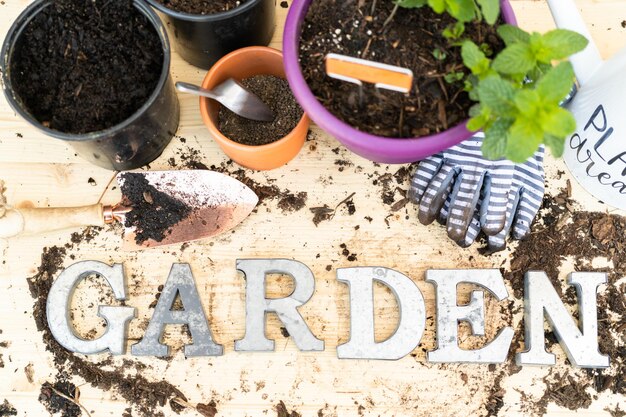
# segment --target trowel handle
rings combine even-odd
[[[574,0],[548,0],[548,4],[554,19],[558,28],[572,30],[586,37],[589,41],[588,46],[582,51],[570,57],[577,79],[582,86],[589,81],[593,74],[603,63],[600,53],[590,34],[578,9]]]
[[[7,238],[20,235],[32,235],[61,230],[66,229],[88,226],[102,226],[105,224],[103,212],[103,206],[99,204],[89,206],[62,208],[31,208],[9,209],[4,217],[0,218],[0,238]]]

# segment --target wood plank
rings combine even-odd
[[[174,262],[190,262],[216,340],[226,347],[223,358],[185,359],[180,347],[190,339],[175,326],[169,327],[164,340],[173,347],[174,356],[170,361],[130,357],[114,358],[107,369],[122,368],[135,373],[137,363],[148,366],[141,374],[153,381],[165,380],[179,388],[192,403],[216,401],[220,416],[273,416],[279,400],[304,416],[376,416],[487,415],[486,402],[495,397],[492,389],[498,382],[505,393],[498,416],[529,416],[537,413],[536,403],[545,395],[545,381],[567,373],[584,380],[589,374],[571,369],[559,347],[554,348],[559,364],[553,368],[527,368],[512,373],[510,362],[493,367],[460,364],[438,365],[425,363],[425,350],[434,349],[434,289],[423,281],[428,268],[506,268],[511,250],[489,258],[479,254],[476,247],[464,250],[449,242],[443,227],[418,225],[415,208],[408,205],[395,213],[382,200],[382,192],[407,187],[406,182],[385,186],[378,180],[382,175],[397,173],[399,166],[377,165],[349,153],[316,126],[300,155],[287,166],[267,173],[245,171],[248,176],[261,184],[273,184],[284,191],[309,193],[304,210],[282,212],[276,199],[265,201],[235,232],[189,245],[132,253],[120,252],[120,232],[107,229],[92,240],[69,249],[64,265],[83,260],[124,263],[129,285],[129,305],[137,307],[138,317],[129,327],[129,346],[141,337],[153,310],[149,307]],[[425,295],[429,319],[423,341],[413,355],[396,362],[341,361],[336,358],[336,346],[349,338],[348,288],[336,281],[336,269],[357,265],[377,265],[394,268],[412,278]],[[38,400],[42,383],[55,380],[57,372],[33,319],[33,301],[26,279],[36,273],[44,246],[70,244],[69,231],[47,235],[0,241],[0,342],[10,342],[0,353],[6,366],[0,369],[0,402],[6,398],[18,411],[18,416],[43,416],[48,414]],[[14,115],[4,100],[0,100],[0,177],[6,180],[11,204],[74,205],[115,202],[120,197],[111,172],[86,164],[65,144],[43,136]],[[314,333],[327,343],[324,353],[300,353],[290,339],[282,336],[279,320],[272,316],[267,323],[268,336],[276,340],[276,353],[234,353],[234,341],[244,336],[244,279],[235,270],[236,258],[294,258],[307,264],[316,276],[316,291],[312,300],[300,310]],[[209,166],[229,163],[200,121],[197,98],[181,96],[181,125],[176,138],[150,169],[170,169],[169,158],[181,163],[181,156],[197,149],[197,159]],[[626,45],[626,31],[620,24],[626,17],[626,0],[579,0],[579,5],[605,58]],[[102,292],[102,284],[96,281],[80,287],[73,305],[78,332],[103,331],[94,305],[110,302],[110,294]],[[78,374],[71,379],[81,389],[81,401],[94,417],[120,416],[129,405],[115,390],[105,391],[89,386]],[[521,332],[522,300],[512,299],[515,314],[508,314],[507,302],[497,303],[488,297],[487,338],[470,337],[466,327],[461,327],[464,348],[479,346],[506,324]],[[589,408],[577,412],[549,403],[546,416],[607,416],[624,398],[617,394],[596,392]],[[545,1],[513,0],[522,27],[542,31],[554,27]],[[398,319],[393,296],[382,288],[376,288],[376,329],[378,339],[393,334]],[[356,211],[352,216],[342,207],[332,220],[313,226],[310,207],[334,206],[353,192]],[[570,178],[562,162],[547,158],[548,191],[555,194]],[[174,79],[200,83],[205,73],[185,63],[174,52],[172,70]],[[0,33],[4,33],[29,0],[11,0],[0,6]],[[590,210],[606,211],[607,207],[595,201],[572,181],[574,198]],[[277,4],[278,26],[272,45],[279,49],[286,9]],[[290,283],[284,280],[271,283],[267,291],[274,296],[289,293]],[[35,371],[33,382],[29,382],[23,370],[31,363]],[[343,254],[343,245],[358,258],[352,263]],[[470,287],[459,288],[461,302],[468,299]],[[159,409],[166,417],[176,415],[168,405]],[[104,355],[86,358],[93,363],[109,358]],[[573,265],[564,265],[561,278],[573,270]],[[185,410],[181,416],[198,416],[193,410]],[[395,202],[403,197],[395,191]]]

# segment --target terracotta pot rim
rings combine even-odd
[[[220,131],[218,127],[209,116],[208,111],[208,103],[210,99],[202,97],[200,97],[200,110],[203,121],[209,130],[216,139],[228,143],[234,148],[244,151],[265,151],[280,147],[282,143],[288,141],[291,137],[302,125],[311,123],[305,111],[298,123],[288,134],[273,142],[262,145],[244,145],[229,138]],[[270,53],[279,56],[282,60],[283,54],[278,50],[270,47],[260,46],[253,46],[236,50],[226,55],[217,62],[209,71],[201,83],[204,88],[208,82],[215,74],[219,72],[224,63],[236,56],[257,52]],[[280,78],[286,79],[285,76]],[[257,75],[264,75],[260,73]]]

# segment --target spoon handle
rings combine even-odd
[[[176,82],[176,89],[181,92],[193,94],[213,99],[217,99],[217,96],[210,91],[193,84],[182,82]]]

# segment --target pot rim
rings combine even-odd
[[[283,44],[284,62],[286,75],[294,94],[304,109],[317,124],[351,150],[356,149],[360,150],[359,154],[368,153],[373,157],[383,157],[389,162],[411,162],[411,155],[431,155],[453,146],[475,134],[466,128],[467,120],[442,132],[433,135],[411,138],[383,137],[359,130],[352,126],[342,121],[325,108],[316,98],[303,77],[299,61],[299,53],[301,29],[310,5],[313,0],[293,0],[284,29]],[[518,25],[512,8],[508,0],[500,0],[503,19],[509,24]]]
[[[263,145],[250,145],[242,144],[231,139],[222,133],[217,126],[209,117],[207,104],[209,100],[208,98],[200,97],[200,112],[203,120],[206,126],[216,139],[228,143],[234,148],[244,151],[270,151],[274,148],[278,148],[285,142],[291,139],[292,134],[303,124],[310,124],[310,119],[308,115],[305,111],[295,127],[291,131],[281,138],[273,142]],[[252,46],[236,50],[226,55],[217,62],[208,72],[202,82],[203,88],[208,80],[212,78],[221,68],[221,63],[230,59],[235,56],[258,52],[267,53],[279,56],[284,61],[284,57],[282,52],[274,48],[262,46]]]
[[[249,10],[262,1],[263,0],[251,0],[231,10],[204,15],[177,11],[169,8],[155,0],[144,0],[154,8],[163,13],[169,16],[188,21],[195,22],[212,22],[224,20],[235,17]]]
[[[133,0],[134,7],[147,18],[155,30],[160,40],[163,51],[163,63],[160,78],[153,92],[144,104],[128,118],[117,124],[104,130],[80,134],[66,133],[46,127],[37,120],[27,111],[23,108],[12,87],[10,76],[10,67],[12,55],[15,44],[28,23],[42,10],[50,4],[51,0],[37,0],[32,3],[16,18],[8,32],[2,45],[0,67],[2,86],[5,96],[13,109],[29,123],[49,136],[66,141],[72,141],[79,142],[96,140],[112,136],[116,132],[124,129],[136,121],[156,102],[164,88],[170,75],[171,53],[168,35],[162,22],[153,10],[140,0]]]

